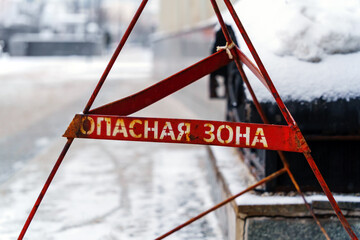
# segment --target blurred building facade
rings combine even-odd
[[[210,0],[160,0],[159,5],[159,17],[158,30],[153,39],[154,57],[154,77],[159,79],[170,75],[180,70],[193,64],[203,58],[209,56],[215,36],[215,28],[217,20]],[[226,10],[223,1],[217,1],[218,5],[221,10]],[[235,4],[236,0],[230,1]]]
[[[141,0],[0,0],[0,48],[11,55],[20,56],[76,55],[97,55],[102,53],[105,48],[109,48],[112,42],[116,43],[120,38],[137,8]],[[155,28],[156,24],[154,8],[146,8],[142,17],[134,30],[132,40],[140,44],[145,45],[149,43],[148,38]]]
[[[173,32],[180,31],[186,29],[192,28],[200,24],[208,22],[210,18],[214,16],[214,11],[211,4],[210,0],[160,0],[160,11],[159,15],[160,19],[159,24],[159,30],[165,32]],[[224,1],[217,1],[218,5],[221,10],[225,9]],[[236,0],[232,0],[231,2],[236,2]]]

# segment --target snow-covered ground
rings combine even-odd
[[[205,148],[159,144],[82,140],[76,141],[60,169],[28,231],[27,239],[154,239],[213,205],[209,197],[209,186],[205,180],[204,171],[201,164],[205,159],[206,153]],[[51,149],[30,162],[27,167],[21,171],[0,188],[0,239],[15,239],[19,233],[26,216],[35,200],[63,142],[63,140],[53,145]],[[214,215],[209,216],[185,228],[168,239],[222,239]]]
[[[162,144],[125,143],[87,140],[88,141],[76,141],[49,190],[28,232],[28,239],[151,239],[188,219],[213,204],[204,195],[208,194],[209,186],[205,183],[201,163],[205,157],[205,149],[197,147],[173,146]],[[330,0],[308,1],[294,0],[242,0],[236,6],[242,21],[271,76],[281,96],[286,99],[294,98],[306,101],[319,97],[329,99],[358,97],[360,90],[360,69],[358,65],[360,58],[360,29],[360,2],[353,0],[340,1]],[[1,58],[0,63],[0,97],[6,111],[15,107],[15,101],[18,97],[25,102],[35,96],[39,87],[50,86],[57,83],[73,82],[75,73],[77,82],[98,79],[104,66],[104,60],[91,59],[87,62],[80,62],[75,58],[42,58],[29,62],[24,59]],[[41,155],[37,155],[17,174],[0,186],[0,239],[14,239],[18,234],[27,214],[32,206],[61,148],[61,142],[45,140],[37,144],[47,143],[47,147]],[[174,235],[174,239],[221,239],[213,215]],[[127,59],[123,61],[125,68],[118,67],[113,76],[118,81],[131,80],[131,84],[138,83],[138,79],[149,73],[138,69],[152,69],[148,62],[144,61],[141,66],[134,63],[136,59]],[[236,192],[245,185],[237,177],[237,170],[225,164]],[[270,96],[259,82],[252,78],[252,82],[256,92],[261,100],[270,100]],[[178,112],[179,108],[172,105],[168,111]],[[16,132],[6,127],[4,135]],[[14,121],[24,114],[24,107],[19,115],[15,114]],[[245,44],[241,42],[241,49],[246,50]],[[102,101],[109,100],[110,96],[105,96]],[[65,91],[62,98],[68,98]],[[33,93],[26,97],[27,92]],[[164,108],[159,107],[162,113]],[[56,71],[43,71],[51,69]],[[114,90],[119,90],[118,85]],[[34,123],[39,119],[33,119]]]
[[[76,140],[67,155],[45,197],[26,235],[27,239],[152,239],[168,231],[212,206],[209,190],[209,186],[205,180],[203,162],[207,156],[203,146],[192,146],[108,141]],[[1,108],[7,110],[1,112],[2,119],[11,116],[12,121],[2,122],[0,138],[1,176],[5,176],[0,185],[0,240],[16,239],[65,141],[61,136],[75,113],[81,112],[107,62],[109,57],[87,59],[76,57],[56,58],[0,58],[0,82],[5,89],[0,90]],[[106,103],[131,94],[155,82],[149,78],[152,70],[151,53],[145,49],[128,49],[121,55],[103,88],[95,105]],[[168,239],[222,239],[214,216],[210,215],[175,234]],[[138,113],[137,116],[170,117],[182,117],[191,118],[195,116],[194,112],[175,98],[170,97]],[[28,148],[37,150],[31,155],[22,155]],[[16,169],[16,174],[10,178],[8,172]],[[19,154],[18,158],[11,158]]]
[[[303,101],[310,101],[315,98],[323,98],[327,100],[335,100],[339,98],[349,99],[360,96],[360,69],[359,65],[360,59],[360,2],[355,0],[338,1],[334,0],[319,0],[315,1],[305,0],[242,0],[234,5],[244,26],[270,75],[278,91],[284,100],[291,99],[297,99]],[[269,101],[273,98],[257,79],[249,72],[248,76],[259,99],[263,101]],[[240,47],[251,57],[244,42],[240,41]],[[228,23],[232,23],[231,17],[228,13],[225,18]],[[241,39],[241,35],[237,35],[237,39]],[[236,29],[234,23],[232,28]]]

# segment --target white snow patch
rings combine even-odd
[[[26,235],[27,239],[140,239],[154,239],[205,210],[213,205],[209,192],[210,187],[205,180],[204,170],[199,166],[206,156],[206,149],[192,146],[144,143],[80,140],[73,144],[72,150],[64,161],[48,191]],[[0,186],[0,238],[5,240],[16,239],[27,216],[53,164],[47,160],[53,156],[46,155],[33,161],[16,176],[4,184]],[[204,218],[174,234],[168,239],[206,239],[213,240],[222,238],[214,215],[210,214]]]
[[[237,150],[232,148],[215,146],[211,146],[211,149],[214,154],[216,161],[217,166],[222,173],[226,182],[229,187],[229,189],[234,195],[244,190],[256,182],[255,178],[251,174],[249,170],[242,161],[239,156],[236,152]]]
[[[276,87],[283,100],[290,100],[309,101],[321,97],[329,101],[336,100],[340,98],[348,99],[358,97],[360,92],[360,69],[359,65],[360,57],[360,2],[355,0],[338,1],[334,0],[321,0],[317,1],[303,0],[276,0],[272,1],[262,0],[242,0],[235,4],[235,8],[246,30]],[[251,73],[247,71],[249,77],[259,101],[272,101],[273,97],[268,92]],[[252,58],[240,34],[237,34],[239,44],[246,55]],[[234,30],[237,28],[228,12],[224,18],[232,25]]]
[[[322,98],[328,101],[335,101],[340,98],[348,99],[359,97],[360,89],[360,68],[358,64],[360,60],[360,53],[355,53],[344,55],[334,55],[331,57],[327,57],[322,61],[318,63],[312,63],[299,61],[292,57],[280,57],[263,50],[262,58],[270,76],[276,88],[283,100],[288,100],[311,101],[317,98]],[[274,102],[274,98],[258,79],[253,76],[249,71],[246,72],[259,100],[265,102],[270,101]],[[248,98],[251,98],[248,92]]]
[[[304,0],[275,0],[271,1],[263,0],[243,0],[234,5],[249,34],[252,38],[260,40],[264,47],[279,55],[289,55],[305,61],[320,61],[325,54],[347,53],[360,51],[360,2],[355,0],[335,1],[337,0],[320,0],[316,1]]]

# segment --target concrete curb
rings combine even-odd
[[[243,240],[260,239],[323,239],[325,238],[305,207],[301,198],[295,194],[275,194],[250,192],[243,195],[215,212],[225,239]],[[233,148],[222,148],[210,146],[208,150],[209,159],[207,168],[208,172],[208,180],[212,188],[211,194],[213,198],[214,202],[218,203],[234,195],[243,190],[255,180],[252,176],[239,156]],[[312,193],[305,197],[311,205],[320,221],[332,239],[348,239],[347,234],[340,223],[324,195]],[[335,197],[356,234],[360,236],[360,197],[353,195],[337,195]]]

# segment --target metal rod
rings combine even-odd
[[[258,66],[268,85],[273,96],[278,104],[279,107],[286,121],[289,125],[296,125],[296,123],[280,97],[272,82],[270,77],[267,72],[260,58],[244,28],[237,14],[230,1],[228,0],[224,0],[225,4],[227,7],[229,11],[245,41],[254,59]]]
[[[283,102],[273,84],[260,58],[257,53],[240,20],[234,8],[229,0],[224,0],[225,3],[234,20],[246,43],[251,53],[266,81],[284,117],[288,124],[294,127],[298,134],[299,139],[303,142],[306,143],[306,142],[295,121]],[[327,196],[331,204],[341,223],[352,239],[358,239],[344,216],[341,211],[331,192],[321,174],[310,153],[310,150],[306,145],[307,149],[303,153],[315,175],[324,192]],[[236,58],[234,62],[237,62]]]
[[[331,205],[339,219],[344,228],[345,229],[352,240],[356,240],[358,239],[347,220],[342,213],[342,212],[325,181],[311,155],[309,152],[304,152],[304,155],[308,162],[319,183],[327,197]]]
[[[277,151],[277,152],[281,159],[284,166],[287,170],[287,172],[294,186],[299,194],[302,198],[307,208],[317,224],[324,235],[328,240],[330,239],[327,233],[316,216],[313,210],[310,205],[307,201],[304,195],[295,179],[292,174],[289,168],[289,165],[282,151]],[[236,58],[235,62],[238,69],[253,99],[256,108],[262,120],[265,124],[269,124],[268,118],[267,118],[265,113],[256,96],[245,74],[241,65],[237,59]]]
[[[251,186],[239,193],[225,200],[211,208],[206,211],[203,212],[197,216],[182,224],[163,235],[154,240],[158,240],[163,239],[177,231],[199,219],[212,212],[230,202],[247,192],[273,179],[286,172],[286,168],[284,168],[270,175]]]
[[[86,106],[83,111],[85,114],[89,111],[95,99],[107,77],[118,56],[127,40],[131,32],[148,1],[149,0],[143,0],[125,33],[118,45],[107,66],[97,85]],[[22,240],[34,216],[54,177],[64,158],[72,143],[74,139],[69,137],[51,172],[38,197],[28,217],[18,238],[18,240]]]
[[[92,114],[119,115],[129,115],[142,109],[154,103],[179,90],[196,81],[210,73],[226,65],[232,61],[228,56],[225,50],[221,50],[183,70],[163,80],[156,83],[149,87],[129,96],[88,111]]]
[[[316,216],[313,210],[310,205],[307,201],[305,197],[305,196],[301,190],[299,185],[295,179],[293,175],[288,166],[288,163],[282,151],[277,151],[280,157],[283,162],[284,166],[287,170],[288,175],[297,191],[303,200],[306,207],[312,216],[316,223],[319,227],[323,234],[327,240],[330,240],[330,238],[328,234]]]
[[[84,107],[83,113],[86,114],[90,109],[95,99],[101,88],[107,77],[117,58],[122,49],[126,42],[136,23],[140,16],[148,1],[149,0],[143,0],[140,5],[138,9],[123,36],[111,58],[99,81],[85,108]]]
[[[314,219],[317,224],[324,235],[328,240],[330,239],[327,233],[316,216],[310,205],[307,201],[304,195],[290,170],[289,165],[282,151],[277,151],[278,154],[294,186],[299,194],[302,198],[305,205]],[[270,124],[263,109],[260,104],[252,87],[248,80],[238,56],[235,58],[235,62],[240,74],[248,89],[252,98],[256,108],[262,120],[266,124]],[[258,59],[257,63],[261,71],[263,76],[268,76],[266,77],[271,81],[267,81],[269,88],[271,85],[276,92],[275,87],[268,83],[273,83],[272,82],[254,47],[251,42],[251,41],[241,23],[240,20],[236,23],[240,26],[239,29],[243,35],[244,39],[253,55],[254,59]],[[211,0],[213,7],[218,19],[227,42],[232,42],[231,38],[229,34],[217,4],[215,0]],[[231,8],[233,9],[233,13],[236,14],[235,10],[232,8],[232,4],[230,3]],[[294,120],[292,122],[296,124]],[[290,117],[292,115],[289,113]]]
[[[304,195],[294,177],[291,171],[290,171],[288,162],[282,151],[277,151],[278,154],[283,164],[283,165],[287,170],[287,172],[294,186],[299,194],[302,198],[304,202],[305,205],[314,219],[317,224],[324,235],[327,239],[330,239],[326,231],[321,224],[310,205],[307,201]],[[242,66],[236,58],[235,62],[238,69],[251,95],[254,102],[256,108],[262,120],[265,124],[270,124],[270,123],[266,115],[255,94],[250,84],[244,71],[243,70]]]
[[[49,176],[40,193],[28,217],[26,221],[18,238],[18,240],[24,239],[23,238],[41,202],[46,193],[46,192],[50,185],[58,169],[64,158],[74,139],[73,138],[69,138],[66,143],[54,166]]]
[[[260,115],[264,123],[266,123],[266,119],[265,114],[250,84],[244,71],[243,70],[242,65],[239,59],[237,52],[235,50],[235,56],[236,54],[235,60],[234,60],[242,78],[246,85],[249,91],[254,103],[256,108]],[[210,0],[217,17],[222,29],[224,35],[228,43],[232,42],[232,40],[227,28],[225,24],[217,4],[215,0]]]
[[[210,0],[217,17],[218,21],[219,22],[223,33],[226,40],[229,44],[232,42],[233,42],[227,28],[225,23],[222,17],[218,6],[216,2],[216,0]]]

